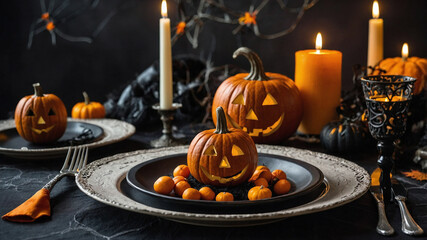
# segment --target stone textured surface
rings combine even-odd
[[[388,205],[387,210],[387,215],[391,224],[396,229],[396,234],[391,237],[385,237],[378,235],[375,231],[377,220],[377,208],[375,202],[370,194],[366,193],[356,200],[339,207],[320,212],[287,218],[277,222],[259,226],[226,228],[194,226],[170,221],[163,218],[133,212],[110,206],[93,199],[79,190],[73,178],[65,178],[54,188],[51,195],[52,217],[41,219],[35,223],[27,224],[13,223],[0,220],[0,239],[181,239],[360,239],[415,239],[403,234],[400,230],[400,214],[396,205]],[[41,161],[16,159],[0,155],[0,214],[3,215],[27,199],[57,173],[63,162],[63,158]],[[116,154],[145,149],[149,140],[159,136],[159,132],[137,132],[134,136],[124,141],[91,150],[89,154],[90,162]],[[402,181],[409,191],[408,202],[408,208],[420,226],[427,230],[427,184],[403,177],[397,173],[397,178]],[[376,166],[377,153],[374,145],[356,153],[341,157],[351,161],[371,172]],[[318,143],[300,143],[291,140],[283,143],[290,146],[318,151],[323,151]]]

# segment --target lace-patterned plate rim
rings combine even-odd
[[[208,214],[181,212],[155,208],[133,200],[125,195],[120,188],[120,184],[125,178],[128,171],[137,164],[159,157],[187,152],[188,146],[184,146],[137,151],[115,155],[94,161],[81,170],[76,179],[77,186],[86,194],[96,200],[109,205],[130,211],[161,217],[171,220],[195,225],[214,226],[243,226],[263,224],[285,218],[318,212],[341,206],[355,200],[360,197],[368,190],[370,183],[370,177],[366,170],[354,163],[344,159],[325,154],[302,149],[281,146],[257,145],[258,152],[272,154],[294,158],[316,166],[324,173],[325,179],[328,183],[330,188],[326,195],[306,204],[292,208],[272,212],[249,214]]]
[[[94,141],[79,145],[80,146],[88,146],[90,149],[103,146],[122,141],[131,136],[135,133],[135,128],[133,125],[123,121],[114,119],[74,119],[68,118],[68,122],[80,122],[93,124],[103,129],[103,136]],[[64,157],[68,150],[68,146],[63,146],[61,147],[30,149],[21,149],[0,147],[0,154],[8,155],[15,158],[31,160],[37,160]],[[0,133],[3,131],[15,128],[15,123],[13,119],[0,121]]]

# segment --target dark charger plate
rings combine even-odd
[[[134,200],[153,207],[169,210],[185,212],[215,214],[240,214],[259,213],[275,211],[291,208],[307,203],[316,199],[322,194],[326,187],[323,182],[324,178],[323,173],[316,167],[305,162],[298,160],[282,156],[259,153],[258,165],[264,165],[272,169],[281,169],[285,171],[288,179],[292,185],[291,191],[287,194],[266,199],[254,201],[244,200],[229,202],[222,202],[199,200],[187,200],[177,197],[169,196],[156,193],[153,188],[154,182],[161,176],[170,175],[175,167],[181,164],[186,164],[187,159],[185,154],[178,154],[154,159],[137,165],[130,170],[126,177],[127,181],[123,180],[120,184],[120,188],[124,194]]]
[[[17,132],[16,128],[12,128],[5,130],[1,131],[0,133],[5,135],[5,141],[0,141],[0,147],[8,149],[21,149],[25,147],[29,149],[42,149],[55,148],[59,147],[70,146],[72,142],[74,146],[75,145],[80,145],[80,144],[93,142],[99,139],[103,134],[103,129],[96,125],[88,123],[82,122],[78,122],[68,121],[67,124],[66,130],[62,137],[56,141],[52,143],[40,145],[29,142],[22,138]]]

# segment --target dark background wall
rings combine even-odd
[[[92,43],[73,42],[65,40],[58,36],[56,46],[52,46],[51,37],[46,30],[34,36],[31,48],[27,49],[31,24],[41,17],[40,1],[14,0],[16,1],[1,1],[0,64],[0,120],[9,117],[21,97],[32,94],[32,83],[40,82],[47,93],[53,93],[62,98],[69,112],[75,103],[82,100],[81,93],[84,89],[90,94],[93,100],[104,102],[108,93],[119,89],[133,80],[135,76],[158,59],[158,25],[160,0],[109,0],[101,1],[93,8],[84,8],[92,1],[84,0],[70,1],[70,6],[61,14],[76,12],[76,16],[57,23],[57,28],[63,32],[73,36],[91,36],[105,19],[111,16],[103,29],[96,34]],[[233,63],[248,69],[248,63],[243,59],[232,60],[232,52],[243,44],[259,53],[267,71],[282,73],[293,78],[294,72],[294,54],[297,50],[313,48],[316,32],[322,32],[324,48],[343,51],[343,89],[351,88],[352,64],[366,64],[368,29],[368,21],[371,17],[372,0],[320,0],[314,7],[308,10],[295,30],[286,36],[272,40],[266,40],[255,37],[249,32],[237,37],[230,32],[236,27],[217,23],[209,23],[205,24],[198,49],[193,49],[186,39],[182,38],[173,46],[173,55],[190,53],[205,59],[210,56],[215,65],[220,65]],[[401,47],[404,42],[408,42],[411,56],[427,57],[427,0],[388,0],[379,2],[381,15],[384,20],[384,57],[400,56]],[[272,0],[269,7],[257,19],[263,31],[273,31],[292,22],[293,15],[277,15],[277,2]],[[169,13],[173,23],[177,24],[176,2],[169,0]],[[250,1],[229,1],[242,12],[247,10]],[[295,5],[302,1],[295,0]],[[57,1],[57,5],[63,1]]]

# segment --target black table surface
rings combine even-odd
[[[110,206],[97,201],[86,195],[77,187],[73,178],[63,178],[51,192],[51,200],[52,216],[40,219],[33,223],[15,223],[2,220],[0,224],[0,239],[270,239],[416,239],[401,232],[401,217],[397,205],[389,204],[386,210],[388,218],[396,233],[390,237],[385,237],[376,233],[375,229],[378,217],[377,206],[375,201],[369,192],[352,202],[340,207],[316,213],[289,218],[270,224],[247,227],[224,228],[195,226],[175,222],[152,216],[131,212]],[[0,215],[5,214],[26,200],[57,174],[63,163],[63,158],[37,161],[18,159],[0,155]],[[159,137],[160,132],[137,131],[134,136],[121,142],[91,150],[89,154],[89,162],[105,157],[120,153],[149,148],[149,140]],[[423,229],[427,231],[427,183],[410,179],[397,174],[398,179],[402,180],[408,191],[408,207],[414,218]],[[375,169],[377,154],[375,146],[371,146],[355,153],[345,155],[341,157],[354,162],[365,168],[369,173]],[[319,143],[307,143],[294,138],[283,143],[282,145],[324,152]],[[197,131],[189,131],[186,137],[190,139]],[[426,239],[426,233],[417,239]]]

